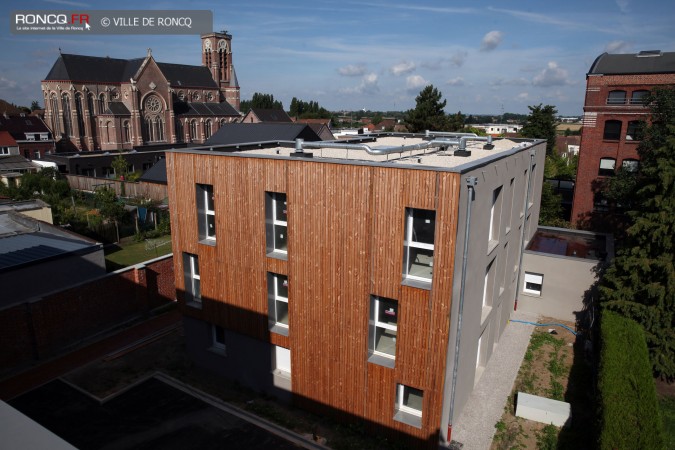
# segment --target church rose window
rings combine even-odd
[[[157,97],[151,96],[146,100],[145,105],[146,109],[151,112],[156,113],[160,111],[161,109],[161,103],[159,99]]]

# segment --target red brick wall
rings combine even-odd
[[[65,348],[159,306],[175,300],[173,257],[154,260],[146,265],[139,265],[123,272],[112,273],[98,279],[46,295],[37,301],[14,306],[0,311],[0,367],[8,368],[33,359],[41,359],[55,355]]]
[[[597,113],[597,119],[594,127],[584,124],[582,131],[578,168],[571,220],[581,224],[588,223],[593,211],[594,192],[593,187],[594,182],[599,179],[598,172],[601,158],[607,157],[616,159],[616,169],[620,167],[624,159],[639,159],[637,152],[638,142],[625,140],[628,122],[635,120],[648,120],[649,109],[642,106],[629,104],[632,92],[638,90],[650,90],[659,85],[675,85],[675,74],[630,75],[588,76],[587,81],[587,89],[584,110],[586,119],[589,113]],[[618,120],[622,122],[621,135],[618,141],[603,140],[605,122],[609,120]],[[613,90],[626,90],[627,101],[626,105],[607,105],[608,93]]]

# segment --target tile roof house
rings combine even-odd
[[[18,147],[18,153],[29,159],[40,159],[49,152],[53,152],[55,147],[55,142],[52,133],[44,122],[39,116],[19,114],[17,115],[0,115],[0,133],[4,132],[8,132],[16,142]]]
[[[244,117],[242,120],[243,123],[292,123],[293,121],[289,115],[283,109],[274,109],[252,108]]]
[[[223,32],[202,35],[202,66],[156,62],[149,49],[147,57],[130,59],[64,54],[60,55],[42,83],[45,107],[45,119],[59,141],[59,150],[67,151],[84,150],[123,150],[145,145],[189,142],[204,143],[222,124],[239,120],[239,86],[232,62],[231,35]]]

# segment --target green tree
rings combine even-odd
[[[124,157],[120,154],[118,154],[111,163],[111,165],[115,172],[116,176],[120,179],[125,179],[128,174],[128,164]]]
[[[627,229],[625,241],[600,282],[600,301],[603,308],[614,311],[639,323],[645,332],[654,374],[669,380],[675,380],[675,271],[673,263],[673,239],[675,235],[675,88],[656,88],[645,102],[651,108],[651,124],[645,129],[645,135],[638,148],[640,159],[640,169],[635,179],[635,187],[625,186],[626,204],[631,206],[628,215],[630,225]]]
[[[540,104],[535,106],[528,106],[530,113],[527,117],[526,122],[520,132],[522,136],[530,138],[544,139],[547,141],[546,154],[551,156],[554,152],[556,137],[556,118],[557,111],[555,107],[551,105],[544,105]]]
[[[33,100],[31,103],[30,110],[33,111],[40,109],[42,108],[37,100]]]
[[[444,131],[448,130],[449,124],[448,118],[444,111],[447,101],[442,99],[442,95],[440,91],[432,85],[427,85],[419,94],[416,98],[416,108],[407,111],[406,116],[406,121],[408,130],[413,133],[420,132],[427,130],[438,131]]]
[[[116,195],[115,191],[107,187],[103,187],[95,191],[95,200],[101,216],[106,220],[114,223],[116,231],[117,241],[119,243],[119,224],[126,221],[128,217],[128,213],[125,209],[122,203],[120,203]]]

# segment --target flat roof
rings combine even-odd
[[[453,171],[462,171],[523,150],[544,141],[532,139],[515,140],[507,139],[493,139],[494,149],[484,150],[485,141],[468,141],[465,149],[471,153],[467,156],[454,156],[458,145],[451,146],[446,149],[434,148],[419,150],[407,150],[402,153],[392,153],[384,155],[372,155],[361,149],[345,149],[321,147],[319,148],[305,147],[303,152],[313,154],[310,160],[353,164],[396,165],[426,169],[432,168]],[[250,144],[241,144],[239,148],[235,147],[221,148],[216,147],[191,149],[178,149],[172,151],[180,153],[215,153],[223,151],[231,155],[278,158],[288,159],[295,151],[294,142],[279,142],[275,143],[262,143],[257,148]],[[337,142],[341,144],[365,144],[375,150],[382,148],[398,147],[424,143],[429,140],[420,135],[399,135],[373,136],[363,135],[361,143],[354,140]],[[320,145],[322,142],[312,142],[311,145]],[[326,141],[331,144],[336,141]]]

